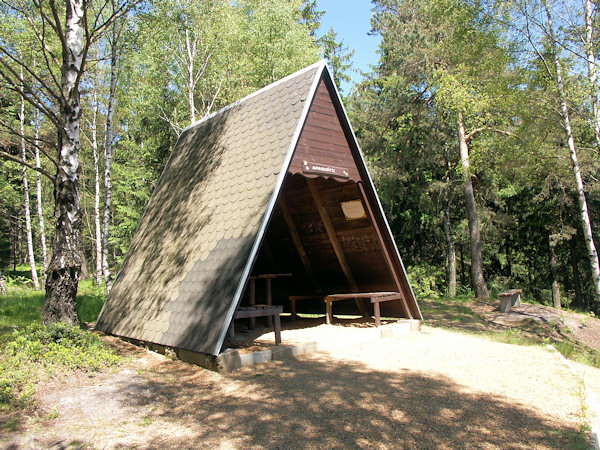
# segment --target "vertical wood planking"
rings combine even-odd
[[[280,198],[278,202],[284,220],[287,226],[295,246],[299,254],[301,260],[315,288],[320,292],[322,290],[319,282],[315,274],[309,259],[294,222],[290,215],[288,207],[283,198]]]

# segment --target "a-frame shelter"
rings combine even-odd
[[[264,88],[190,126],[183,131],[157,184],[109,296],[97,321],[96,328],[117,336],[217,356],[221,351],[234,316],[247,293],[250,277],[266,270],[290,275],[284,280],[289,294],[324,294],[391,291],[401,293],[398,304],[402,316],[422,320],[421,313],[356,139],[325,61],[321,61]]]

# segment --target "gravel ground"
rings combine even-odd
[[[82,375],[65,380],[58,380],[42,389],[39,398],[40,414],[15,425],[16,430],[0,438],[0,443],[6,447],[63,448],[70,445],[102,448],[129,447],[312,448],[322,447],[437,448],[565,448],[587,443],[577,439],[588,435],[579,432],[584,424],[582,383],[564,365],[557,354],[540,347],[528,347],[497,343],[474,336],[424,326],[421,333],[359,344],[341,345],[354,340],[366,329],[323,325],[307,329],[312,339],[329,339],[331,350],[306,355],[293,360],[250,366],[229,374],[221,375],[149,352],[136,350],[127,344],[119,344],[129,352],[137,352],[137,356],[116,371],[91,378]],[[585,372],[591,379],[600,380],[599,370],[586,367]]]

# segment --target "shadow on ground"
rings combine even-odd
[[[377,371],[359,363],[324,358],[297,360],[245,368],[227,376],[207,377],[202,370],[174,361],[165,362],[150,372],[118,387],[124,406],[134,411],[147,410],[153,411],[146,417],[159,431],[151,445],[179,447],[228,442],[236,446],[250,446],[274,448],[315,447],[380,447],[430,448],[443,446],[456,447],[497,447],[501,448],[542,447],[561,448],[586,445],[581,433],[569,425],[494,395],[473,393],[446,378],[407,370],[391,372]],[[184,437],[160,432],[166,422],[184,427],[189,431]]]

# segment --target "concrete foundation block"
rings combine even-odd
[[[264,351],[261,351],[239,355],[241,364],[243,366],[267,362],[272,360],[272,353],[269,349]]]
[[[217,367],[218,372],[229,372],[241,368],[242,366],[241,356],[237,350],[227,349],[216,357]]]
[[[272,354],[272,360],[282,360],[289,359],[294,357],[294,347],[288,346],[279,345],[271,348],[270,350]]]

